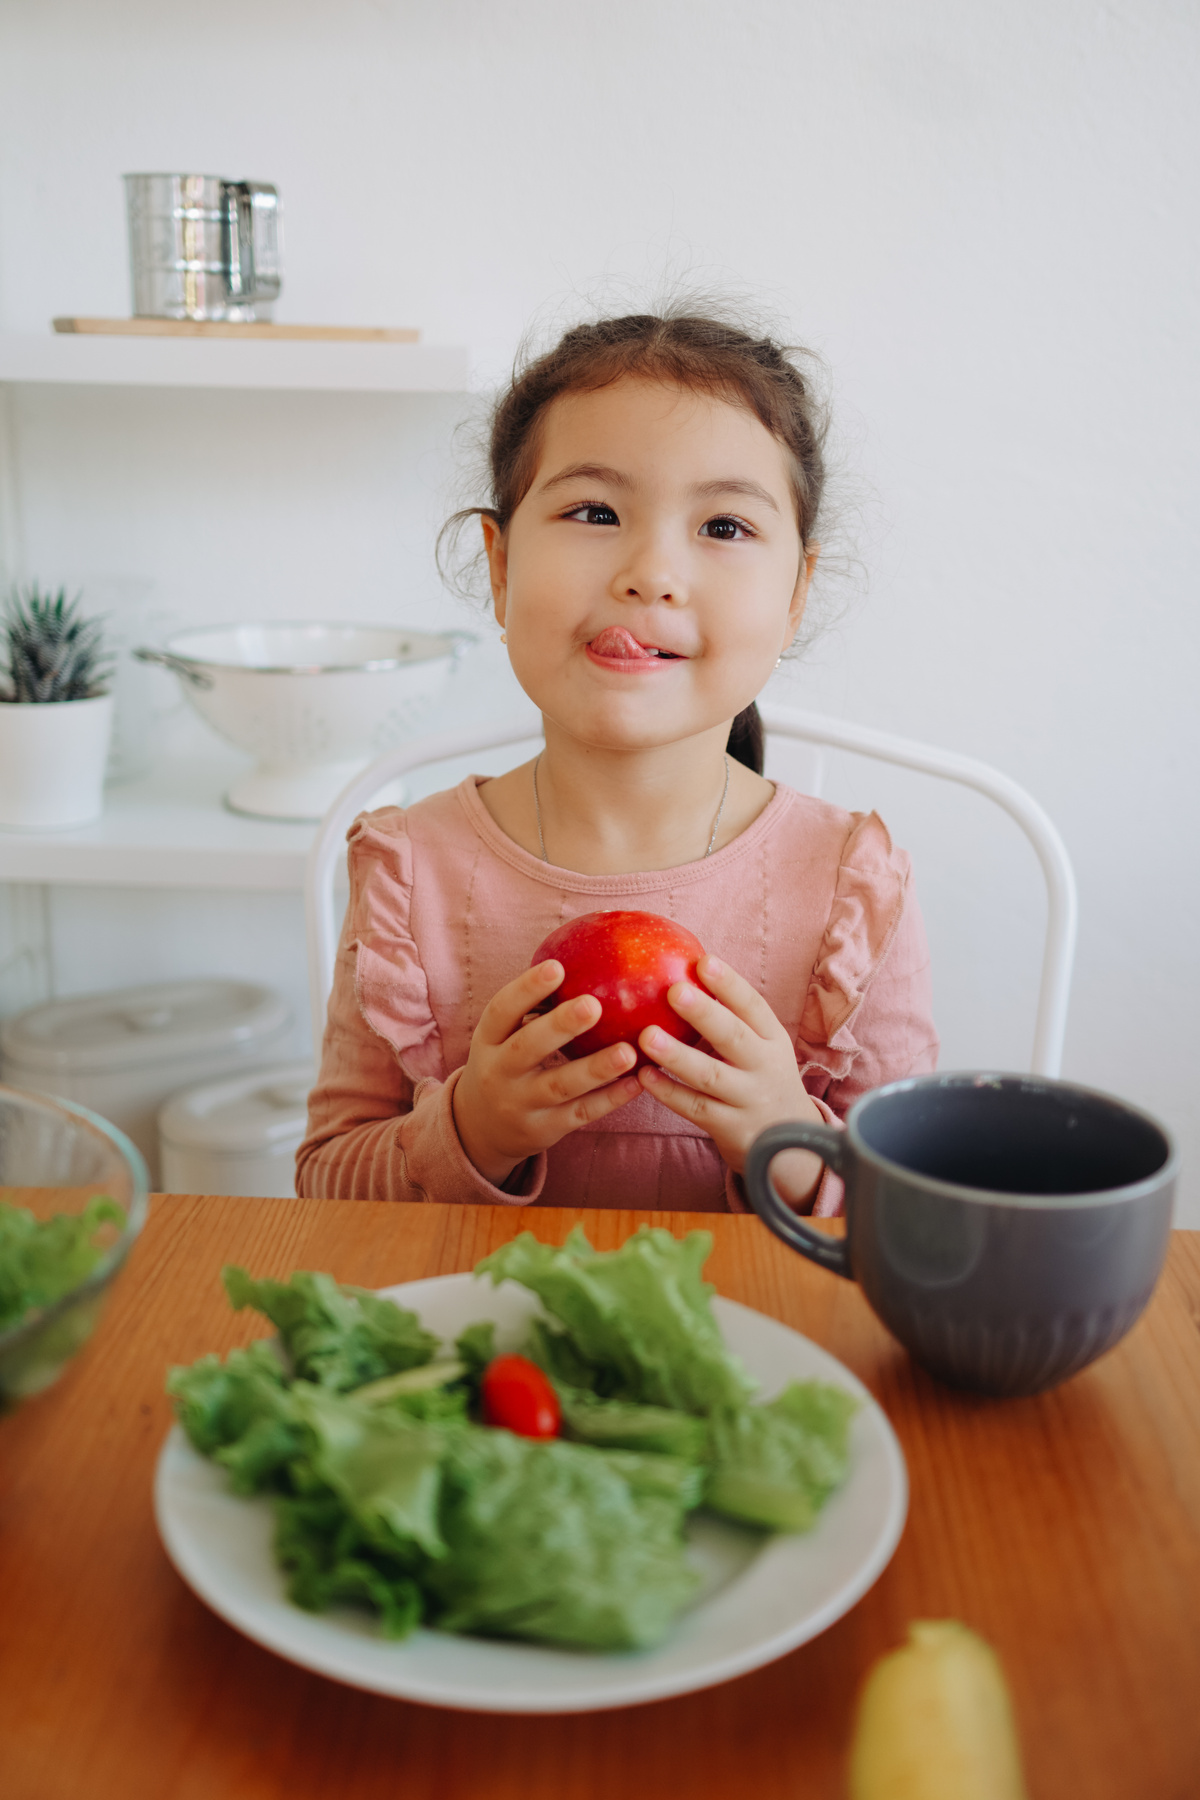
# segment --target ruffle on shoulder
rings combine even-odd
[[[901,920],[910,873],[909,856],[894,846],[882,820],[875,813],[851,815],[853,824],[842,851],[833,903],[801,1016],[796,1042],[801,1069],[819,1067],[837,1081],[847,1077],[860,1048],[853,1035],[853,1022],[872,979],[890,947]]]
[[[344,937],[355,958],[355,994],[366,1023],[394,1049],[405,1072],[414,1083],[426,1077],[444,1078],[446,1072],[440,1035],[432,1011],[426,975],[411,934],[410,921],[413,874],[412,845],[403,808],[389,807],[357,817],[347,835],[352,898]]]

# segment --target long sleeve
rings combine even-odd
[[[817,1067],[806,1073],[806,1085],[814,1097],[823,1101],[842,1119],[859,1096],[888,1082],[936,1070],[939,1042],[932,1015],[931,967],[926,935],[917,899],[910,882],[907,887],[904,907],[894,937],[872,977],[853,1019],[854,1057],[845,1073],[830,1078]]]
[[[939,1045],[933,1022],[929,951],[907,855],[895,847],[877,814],[854,815],[840,858],[833,902],[797,1032],[796,1051],[806,1089],[827,1123],[838,1128],[858,1096],[891,1081],[935,1069]],[[843,1211],[844,1183],[828,1169],[806,1208],[816,1216],[832,1216]],[[739,1182],[727,1174],[727,1197],[731,1209],[745,1201]]]
[[[411,1062],[429,1061],[428,1047],[433,1025],[414,945],[403,940],[404,906],[411,881],[406,838],[392,838],[381,857],[379,837],[360,819],[350,833],[351,896],[336,962],[318,1081],[309,1098],[308,1133],[297,1154],[297,1192],[300,1196],[447,1203],[529,1204],[538,1198],[545,1180],[545,1156],[530,1159],[513,1193],[492,1185],[473,1167],[463,1150],[453,1120],[452,1097],[460,1069],[445,1079],[413,1069]],[[388,986],[387,1036],[368,1021],[362,1002],[363,988],[383,969],[398,973]],[[389,906],[377,904],[385,883]]]
[[[860,1094],[896,1079],[935,1068],[939,1043],[933,1023],[929,951],[907,854],[894,846],[883,822],[874,813],[850,815],[851,827],[842,848],[833,898],[796,1034],[796,1051],[808,1091],[841,1119]]]
[[[912,887],[908,881],[903,910],[894,935],[854,1014],[854,1054],[847,1071],[835,1078],[811,1063],[805,1072],[805,1086],[830,1124],[840,1125],[859,1096],[891,1081],[935,1070],[940,1045],[932,1017],[930,961],[922,917]],[[833,1216],[843,1212],[845,1184],[828,1169],[815,1194],[810,1209],[815,1216]]]

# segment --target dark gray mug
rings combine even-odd
[[[1053,1386],[1094,1360],[1126,1334],[1148,1303],[1167,1253],[1178,1158],[1168,1133],[1146,1113],[1102,1093],[1043,1077],[962,1072],[911,1078],[870,1091],[852,1107],[843,1130],[798,1121],[770,1127],[751,1146],[743,1178],[753,1210],[785,1243],[823,1267],[858,1281],[880,1319],[921,1364],[946,1382],[995,1395],[1028,1394]],[[791,1147],[812,1150],[846,1182],[846,1237],[830,1239],[799,1218],[776,1194],[768,1173],[773,1156]]]

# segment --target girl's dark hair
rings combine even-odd
[[[540,454],[542,421],[547,407],[562,394],[595,390],[632,375],[746,405],[787,451],[798,529],[805,551],[814,543],[825,478],[824,444],[827,428],[826,411],[792,358],[805,353],[787,350],[770,336],[757,336],[729,322],[689,311],[668,309],[660,314],[634,314],[575,326],[549,351],[516,367],[510,387],[494,408],[488,444],[491,505],[466,509],[450,519],[443,535],[453,535],[469,517],[486,513],[504,531],[533,481]],[[727,752],[761,774],[763,763],[763,732],[757,706],[752,704],[733,720]]]
[[[726,745],[727,754],[761,776],[764,769],[765,747],[763,722],[756,703],[752,704],[737,715],[732,722]]]

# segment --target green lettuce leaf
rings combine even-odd
[[[757,1386],[725,1346],[711,1310],[712,1287],[699,1277],[712,1245],[711,1234],[695,1231],[680,1241],[664,1229],[641,1227],[618,1250],[596,1253],[578,1227],[561,1248],[548,1246],[526,1232],[477,1264],[476,1274],[489,1274],[496,1285],[509,1278],[532,1290],[549,1313],[565,1327],[570,1350],[553,1331],[542,1332],[541,1351],[552,1360],[552,1373],[600,1396],[695,1414],[744,1403]]]
[[[275,1553],[280,1565],[289,1574],[288,1595],[293,1602],[308,1611],[320,1612],[339,1602],[356,1602],[378,1612],[384,1638],[403,1639],[421,1622],[425,1609],[420,1586],[399,1559],[387,1555],[368,1540],[337,1494],[321,1489],[315,1493],[280,1499],[276,1504]]]
[[[387,1409],[399,1411],[410,1419],[432,1424],[466,1423],[468,1419],[469,1393],[463,1385],[457,1384],[450,1387],[434,1388],[397,1396],[386,1404]]]
[[[466,1384],[467,1369],[460,1359],[444,1359],[393,1374],[353,1389],[355,1403],[397,1407],[413,1417],[426,1420],[466,1418],[469,1394]]]
[[[576,1348],[568,1332],[553,1329],[545,1319],[535,1318],[530,1321],[529,1334],[524,1353],[547,1373],[557,1387],[581,1393],[592,1391],[592,1384],[601,1379],[596,1368],[585,1359]]]
[[[364,1289],[339,1285],[326,1273],[296,1272],[287,1284],[268,1279],[254,1281],[244,1269],[230,1266],[222,1274],[230,1301],[236,1310],[249,1306],[264,1314],[276,1327],[298,1377],[336,1391],[346,1391],[392,1373],[427,1363],[438,1349],[439,1339],[422,1328],[416,1315]]]
[[[699,1578],[685,1558],[682,1529],[684,1514],[698,1496],[697,1471],[669,1458],[604,1453],[558,1440],[528,1440],[498,1429],[470,1428],[449,1435],[441,1523],[448,1554],[427,1570],[424,1585],[437,1607],[432,1619],[441,1629],[538,1640],[599,1650],[643,1647],[658,1642],[696,1591]]]
[[[478,1379],[497,1354],[495,1339],[496,1327],[493,1321],[481,1321],[468,1326],[455,1341],[455,1350],[458,1357],[464,1364],[470,1377]]]
[[[312,1445],[306,1460],[314,1476],[337,1495],[368,1541],[385,1551],[405,1555],[415,1545],[432,1557],[445,1553],[438,1523],[442,1460],[447,1439],[442,1428],[413,1420],[407,1413],[392,1408],[363,1406],[309,1384],[297,1383],[292,1388],[293,1403],[311,1433]]]
[[[709,1434],[704,1419],[678,1411],[611,1400],[602,1400],[591,1393],[557,1384],[562,1416],[564,1437],[602,1449],[620,1449],[654,1453],[694,1464],[705,1461]]]
[[[635,1496],[666,1499],[682,1513],[691,1512],[701,1504],[706,1486],[705,1471],[701,1466],[674,1456],[641,1450],[607,1449],[597,1451],[588,1445],[589,1454],[599,1454],[610,1470],[621,1476]]]
[[[849,1425],[859,1403],[844,1390],[819,1382],[791,1383],[772,1403],[717,1412],[709,1421],[712,1466],[704,1503],[709,1509],[741,1522],[773,1530],[802,1531],[811,1528],[828,1496],[845,1480],[849,1465]]]
[[[124,1227],[126,1214],[117,1202],[106,1196],[95,1196],[76,1214],[62,1213],[41,1221],[30,1210],[0,1201],[0,1331],[11,1327],[31,1310],[48,1306],[80,1284],[104,1256],[104,1247],[95,1243],[96,1232],[106,1223]]]
[[[180,1423],[196,1449],[227,1466],[235,1492],[254,1493],[269,1485],[305,1446],[306,1434],[279,1358],[266,1342],[231,1351],[225,1361],[212,1354],[187,1367],[173,1369],[167,1377],[167,1392],[174,1398]]]

